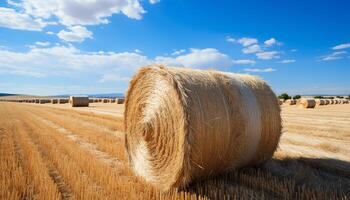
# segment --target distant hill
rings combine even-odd
[[[7,96],[17,96],[19,94],[14,94],[4,93],[0,93],[0,97]]]

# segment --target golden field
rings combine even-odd
[[[350,104],[320,106],[313,109],[305,109],[294,106],[282,105],[283,132],[278,149],[271,160],[259,166],[244,168],[217,178],[196,183],[183,190],[164,193],[158,191],[138,177],[134,176],[128,165],[128,159],[124,149],[123,114],[123,105],[113,104],[92,103],[88,108],[72,108],[67,104],[33,104],[0,102],[0,199],[350,199]]]

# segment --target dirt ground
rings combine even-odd
[[[247,167],[225,175],[193,184],[187,188],[180,190],[174,190],[167,193],[161,193],[138,177],[134,176],[128,166],[124,145],[123,118],[122,120],[123,105],[112,104],[94,103],[87,108],[72,108],[68,105],[11,103],[0,102],[0,199],[182,199],[350,199],[350,104],[322,106],[312,109],[305,109],[294,106],[282,106],[283,132],[279,147],[272,159],[259,166]]]

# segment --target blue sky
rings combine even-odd
[[[0,2],[0,92],[18,93],[42,95],[51,95],[72,93],[83,94],[125,92],[128,82],[134,73],[142,66],[154,63],[176,66],[219,70],[257,75],[268,81],[276,93],[287,92],[293,94],[350,94],[350,2],[345,0],[333,1],[252,1],[222,1],[158,0],[50,0],[43,1],[33,0],[9,0]]]

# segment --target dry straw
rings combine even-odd
[[[253,76],[213,71],[206,71],[183,68],[167,68],[163,66],[149,66],[141,69],[132,79],[126,97],[124,119],[126,134],[126,146],[129,157],[129,162],[135,173],[162,190],[167,190],[174,187],[179,188],[183,187],[194,181],[232,171],[237,168],[260,163],[270,158],[276,149],[281,133],[281,125],[280,108],[275,95],[265,82]]]
[[[285,104],[290,105],[295,105],[297,101],[292,99],[289,99],[285,101]]]
[[[51,103],[53,104],[57,104],[58,103],[58,99],[51,99]]]
[[[118,104],[124,104],[125,100],[124,98],[116,98],[115,102]]]
[[[330,100],[329,99],[325,99],[325,105],[329,105],[330,104]]]
[[[302,100],[301,98],[299,105],[304,108],[314,108],[316,105],[316,101],[313,99],[309,99],[303,98]]]
[[[88,107],[89,105],[89,99],[88,97],[84,97],[70,96],[69,103],[70,103],[72,107]]]

